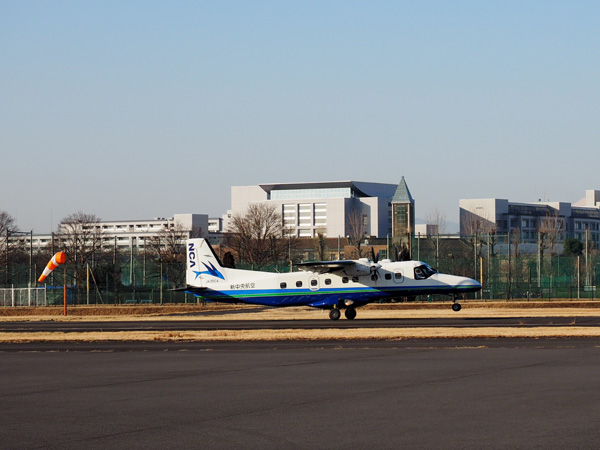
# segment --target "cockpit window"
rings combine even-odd
[[[436,273],[436,271],[426,264],[424,264],[414,268],[414,278],[417,280],[421,280],[429,278],[431,276]]]

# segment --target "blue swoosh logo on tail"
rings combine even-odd
[[[203,274],[207,274],[221,279],[226,280],[225,279],[222,273],[217,270],[213,264],[209,262],[209,265],[203,262],[202,264],[206,267],[207,271],[194,271],[195,275],[196,273],[196,278]]]

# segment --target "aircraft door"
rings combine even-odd
[[[398,284],[402,283],[404,280],[404,278],[402,270],[395,270],[393,277],[394,282]]]
[[[309,282],[309,286],[311,291],[315,291],[319,290],[320,285],[318,277],[310,277]]]

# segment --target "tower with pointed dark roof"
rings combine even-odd
[[[415,224],[415,203],[403,176],[391,201],[392,213],[392,237],[398,242],[406,245],[409,252],[411,247],[412,238],[414,234]]]

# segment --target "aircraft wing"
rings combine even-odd
[[[338,261],[319,261],[302,263],[295,265],[304,271],[316,272],[321,274],[326,273],[331,273],[337,271],[343,270],[350,267],[355,265],[357,261],[347,260],[342,260]]]
[[[175,292],[181,292],[198,293],[202,291],[208,289],[205,287],[199,287],[193,286],[187,285],[189,286],[170,289],[168,289],[168,291]]]

